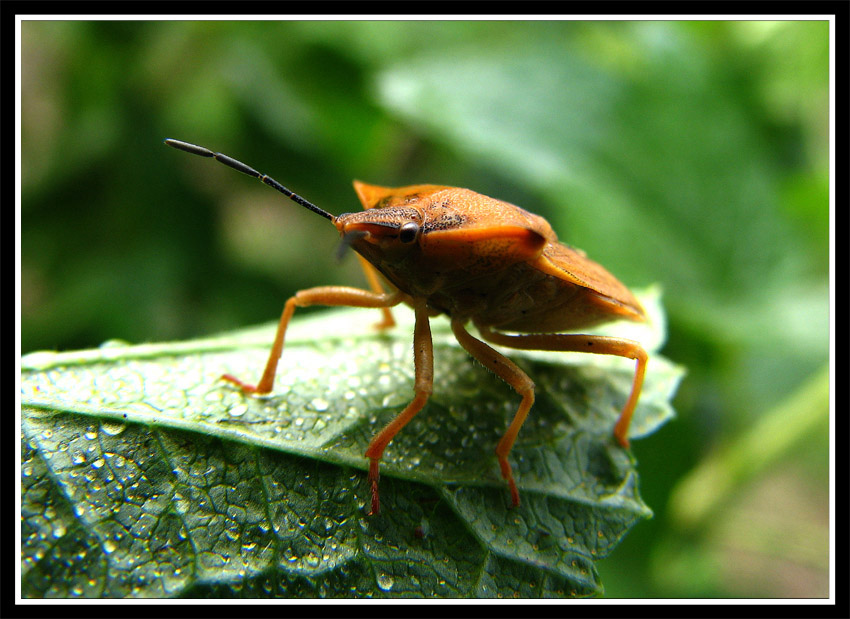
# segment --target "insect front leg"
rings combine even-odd
[[[506,335],[478,325],[482,337],[497,344],[519,349],[570,352],[584,352],[613,355],[636,360],[635,372],[631,392],[614,428],[614,436],[623,447],[629,447],[628,435],[629,425],[642,389],[648,358],[647,353],[639,343],[631,340],[612,337],[574,334],[548,334]]]
[[[372,292],[356,288],[337,286],[325,286],[299,291],[285,303],[272,348],[260,381],[255,385],[248,384],[229,374],[222,375],[221,379],[237,385],[244,393],[268,394],[272,389],[277,367],[283,348],[287,327],[296,307],[305,307],[313,305],[345,306],[360,307],[386,308],[394,306],[406,299],[406,295],[398,291],[389,294]]]
[[[522,397],[519,407],[508,429],[502,437],[495,449],[502,475],[509,485],[513,506],[517,507],[520,503],[519,493],[514,481],[510,464],[507,459],[512,447],[534,401],[534,382],[517,365],[485,343],[471,336],[465,329],[462,321],[453,319],[450,325],[457,340],[468,353],[506,382]]]
[[[428,310],[424,300],[414,301],[415,318],[414,339],[414,354],[415,376],[414,390],[415,394],[413,401],[373,438],[364,455],[370,459],[369,477],[371,484],[371,508],[370,515],[377,515],[380,510],[380,504],[378,487],[379,475],[379,463],[385,448],[394,437],[424,406],[432,392],[433,384],[433,349]]]

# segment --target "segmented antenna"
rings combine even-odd
[[[258,179],[289,198],[298,204],[334,222],[335,216],[312,203],[290,190],[272,178],[255,170],[249,166],[222,153],[216,153],[206,148],[182,141],[171,139],[165,139],[164,143],[169,146],[182,151],[204,157],[212,158],[240,172]]]

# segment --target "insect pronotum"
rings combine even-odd
[[[346,245],[358,254],[372,290],[338,286],[323,286],[300,291],[286,301],[264,371],[256,386],[228,374],[221,377],[250,395],[271,393],[288,325],[296,307],[323,305],[380,308],[384,314],[379,329],[395,325],[389,308],[404,303],[414,308],[414,395],[412,401],[372,439],[366,451],[371,487],[371,514],[379,513],[379,462],[388,443],[426,404],[433,386],[433,353],[429,317],[446,313],[457,341],[469,354],[511,386],[522,397],[517,411],[495,450],[502,476],[509,486],[513,506],[519,506],[520,496],[507,458],[534,400],[534,383],[523,370],[484,341],[517,349],[590,352],[634,359],[636,363],[632,388],[612,433],[621,446],[628,447],[628,427],[642,388],[648,357],[639,342],[613,337],[566,333],[617,319],[646,321],[646,313],[629,290],[600,265],[588,259],[584,253],[560,243],[546,220],[517,206],[461,188],[425,184],[391,188],[354,181],[354,188],[365,210],[335,216],[284,187],[279,182],[230,157],[192,144],[167,138],[164,144],[189,153],[211,158],[259,180],[334,224]],[[472,321],[482,339],[472,336],[465,327]],[[391,290],[386,293],[377,274],[381,274]]]

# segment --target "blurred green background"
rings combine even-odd
[[[325,221],[258,183],[218,164],[164,147],[163,137],[191,141],[239,158],[335,214],[359,209],[351,179],[387,185],[435,183],[467,187],[523,206],[548,218],[562,239],[582,248],[632,288],[661,282],[670,319],[666,355],[690,369],[675,402],[680,418],[632,447],[640,463],[642,494],[657,515],[639,524],[599,569],[608,597],[822,597],[828,595],[829,544],[828,332],[828,149],[829,139],[828,24],[824,22],[253,22],[27,22],[22,25],[22,350],[90,348],[114,338],[137,342],[191,338],[277,319],[284,300],[297,289],[322,284],[363,284],[351,255],[340,264],[334,258],[338,235]]]

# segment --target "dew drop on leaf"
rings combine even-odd
[[[394,584],[394,580],[392,576],[388,574],[383,573],[379,573],[376,578],[376,581],[379,588],[384,591],[388,591],[392,588]]]
[[[243,405],[237,405],[239,406],[234,406],[228,409],[228,412],[231,417],[240,417],[244,415],[247,411],[247,406]]]
[[[102,422],[100,430],[107,434],[111,436],[115,436],[121,434],[126,428],[126,424],[122,423],[116,423]]]

